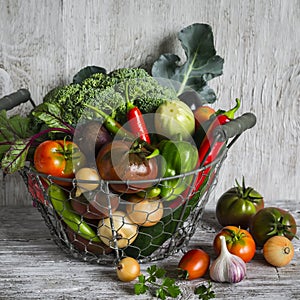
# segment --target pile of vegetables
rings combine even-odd
[[[117,266],[117,275],[121,281],[131,281],[139,276],[139,281],[135,286],[135,293],[140,294],[147,292],[149,283],[157,285],[156,296],[164,300],[166,296],[176,297],[180,292],[173,279],[167,278],[164,270],[154,267],[148,269],[149,277],[141,276],[138,260],[149,256],[175,234],[177,230],[197,205],[199,199],[207,190],[214,177],[214,164],[223,152],[227,141],[215,141],[215,130],[220,126],[231,122],[240,106],[240,100],[236,99],[236,105],[227,111],[214,109],[209,105],[217,100],[214,91],[207,85],[208,81],[222,74],[223,59],[216,54],[211,27],[205,24],[194,24],[179,31],[179,39],[186,55],[186,61],[180,65],[180,58],[174,54],[163,54],[153,65],[151,74],[141,68],[123,68],[107,72],[103,67],[89,66],[77,72],[72,83],[52,89],[39,105],[34,107],[28,116],[17,115],[9,117],[5,110],[0,110],[0,166],[5,175],[24,170],[26,163],[30,162],[30,169],[27,173],[29,191],[36,200],[53,208],[71,243],[77,251],[101,255],[115,251],[121,258]],[[254,257],[257,246],[262,247],[265,259],[274,266],[283,266],[289,263],[293,256],[292,238],[296,235],[296,224],[294,219],[287,211],[274,207],[264,208],[263,197],[251,187],[246,188],[244,178],[242,183],[224,193],[217,203],[216,216],[223,229],[214,237],[213,246],[218,257],[211,264],[209,255],[199,248],[188,251],[179,262],[179,277],[190,280],[205,276],[208,272],[213,281],[236,283],[246,277],[246,265]],[[208,299],[214,296],[210,285],[196,288],[196,293]],[[157,278],[163,281],[161,287],[157,283]],[[204,170],[197,172],[204,165]]]
[[[186,61],[180,65],[178,55],[164,54],[153,64],[152,74],[141,68],[121,68],[108,72],[102,67],[88,66],[78,72],[71,83],[51,90],[39,105],[34,107],[27,116],[15,115],[10,118],[5,110],[0,111],[0,167],[6,175],[23,170],[28,161],[33,174],[27,171],[28,187],[34,198],[44,204],[52,206],[65,227],[70,240],[77,249],[95,253],[101,252],[106,253],[113,249],[123,249],[126,255],[134,257],[147,257],[175,233],[178,223],[186,219],[196,205],[200,195],[206,191],[213,167],[209,167],[194,180],[193,174],[199,167],[214,162],[225,145],[225,141],[211,148],[214,128],[230,121],[239,105],[229,112],[212,110],[198,121],[198,114],[202,115],[206,105],[216,100],[216,94],[206,85],[209,80],[222,74],[223,59],[216,54],[211,27],[205,24],[193,24],[179,32],[179,39],[186,54]],[[192,184],[193,188],[187,207],[183,208]],[[152,238],[151,242],[145,244],[145,237]],[[109,182],[108,188],[103,188],[103,182]],[[33,173],[38,171],[39,178]]]
[[[199,296],[199,299],[212,299],[216,296],[213,290],[213,282],[223,282],[235,284],[247,278],[247,265],[257,255],[262,255],[268,264],[277,268],[286,266],[292,261],[294,254],[293,238],[297,237],[297,225],[294,218],[288,211],[278,207],[265,207],[265,202],[263,196],[251,187],[246,187],[244,177],[242,187],[236,180],[236,186],[225,192],[218,200],[216,208],[216,216],[219,223],[223,227],[215,235],[211,244],[214,251],[214,257],[210,256],[207,252],[199,248],[190,249],[182,255],[175,270],[171,271],[173,275],[177,271],[177,280],[168,277],[165,270],[155,265],[150,266],[147,270],[148,277],[140,273],[140,269],[135,266],[139,263],[135,260],[129,265],[122,264],[122,274],[130,274],[124,277],[119,275],[121,266],[117,266],[117,274],[119,279],[123,281],[132,281],[137,279],[134,284],[134,293],[138,295],[154,290],[154,294],[160,299],[175,298],[181,294],[181,289],[177,283],[181,280],[193,280],[201,278],[206,279],[207,283],[196,286],[193,293]],[[129,258],[124,258],[125,262]]]

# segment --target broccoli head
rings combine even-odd
[[[94,112],[86,108],[85,103],[100,109],[113,116],[116,120],[122,124],[127,121],[126,116],[126,103],[130,102],[139,107],[142,113],[151,113],[155,111],[161,103],[167,100],[171,100],[176,98],[176,92],[172,89],[163,86],[154,78],[147,73],[144,69],[138,68],[122,68],[113,71],[108,74],[98,73],[92,75],[84,80],[80,83],[74,83],[64,86],[56,88],[51,91],[44,97],[43,102],[49,102],[57,105],[61,110],[61,115],[66,123],[76,125],[81,118],[94,118]]]

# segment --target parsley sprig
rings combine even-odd
[[[212,286],[212,283],[209,281],[207,286],[204,284],[197,286],[194,291],[194,294],[198,295],[200,300],[206,300],[210,299],[215,298],[215,294],[214,291],[211,290]]]
[[[166,270],[155,265],[151,265],[153,266],[148,267],[146,271],[150,275],[146,276],[142,274],[138,277],[138,283],[135,282],[134,289],[136,295],[144,294],[148,291],[153,293],[159,299],[165,300],[168,297],[175,298],[181,294],[180,287],[176,285],[175,280],[166,276]],[[199,296],[199,299],[203,300],[207,300],[215,298],[215,294],[212,288],[212,283],[208,280],[208,285],[204,284],[197,286],[194,291],[194,294]]]
[[[164,269],[160,268],[154,265],[147,268],[147,273],[150,275],[146,276],[142,274],[137,278],[139,282],[134,285],[135,294],[137,295],[146,293],[150,288],[154,290],[156,297],[163,300],[168,297],[175,298],[181,293],[180,288],[175,283],[175,279],[170,278],[166,276],[166,272]]]

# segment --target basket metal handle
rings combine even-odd
[[[216,139],[221,142],[240,135],[245,131],[255,126],[256,122],[256,117],[253,113],[247,112],[249,113],[245,113],[239,117],[238,117],[223,125],[217,127],[215,130],[214,134]]]
[[[7,95],[2,98],[0,98],[0,110],[9,110],[19,105],[28,101],[30,101],[33,106],[35,106],[35,105],[31,98],[30,92],[26,89],[19,89],[19,90],[11,94]]]

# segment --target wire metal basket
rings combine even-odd
[[[205,206],[209,200],[209,196],[217,182],[218,173],[230,147],[244,131],[254,126],[256,119],[254,115],[249,112],[224,125],[219,126],[215,132],[214,142],[226,142],[219,156],[209,165],[202,166],[190,172],[172,177],[141,181],[88,181],[72,179],[64,179],[36,172],[30,165],[22,169],[20,173],[36,206],[45,221],[56,244],[64,251],[79,259],[100,264],[111,264],[126,256],[134,257],[142,263],[162,259],[186,248],[195,231],[199,225]],[[147,182],[147,186],[159,186],[177,180],[184,187],[179,195],[173,195],[172,200],[161,198],[150,199],[147,194],[148,189],[139,189],[139,201],[129,201],[127,191],[116,193],[112,187],[120,186],[129,188]],[[77,187],[83,184],[88,184],[97,186],[93,190],[77,195]],[[24,92],[22,96],[18,95],[11,98],[16,98],[15,103],[25,102],[24,97],[30,99],[30,95]],[[151,206],[151,210],[146,211],[141,208],[143,204]]]

